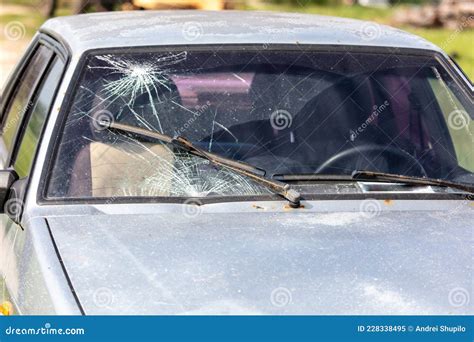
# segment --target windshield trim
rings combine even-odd
[[[47,192],[51,182],[52,172],[58,153],[68,116],[73,104],[87,60],[92,56],[107,53],[122,53],[131,51],[129,47],[119,47],[115,48],[105,48],[87,50],[81,55],[70,80],[50,139],[47,143],[47,150],[41,172],[36,197],[37,203],[41,205],[74,204],[104,204],[111,197],[77,198],[70,198],[64,197],[58,198],[48,197]],[[306,49],[313,52],[348,52],[374,54],[372,53],[391,55],[395,52],[410,57],[433,57],[440,63],[470,100],[474,103],[474,96],[469,90],[469,85],[464,82],[459,71],[455,70],[444,54],[435,50],[412,48],[399,48],[374,46],[346,45],[280,44],[268,44],[267,50],[283,51],[285,50]],[[133,53],[148,52],[170,52],[179,50],[194,51],[209,51],[216,48],[221,50],[252,49],[262,48],[260,44],[228,44],[222,45],[212,44],[204,45],[174,45],[133,47]],[[241,201],[282,200],[279,195],[263,195],[209,197],[200,199],[203,204],[209,201],[213,203]],[[167,203],[181,203],[190,197],[124,197],[114,199],[113,203],[148,203],[152,202]],[[357,199],[376,198],[377,194],[317,194],[311,195],[303,194],[302,200],[323,199]],[[458,199],[464,194],[454,194],[436,193],[432,194],[422,194],[424,199],[434,198],[439,199]],[[400,197],[399,199],[420,199],[420,194],[381,194],[381,199]]]
[[[72,198],[50,198],[46,201],[39,204],[44,205],[80,205],[88,204],[92,205],[109,204],[148,204],[152,203],[157,204],[187,204],[187,203],[204,205],[211,204],[218,204],[238,202],[262,202],[266,201],[281,202],[286,206],[291,207],[285,199],[275,194],[262,194],[260,195],[223,196],[201,197],[117,197],[112,200],[108,197]],[[430,193],[408,192],[378,192],[366,193],[362,192],[346,193],[306,193],[302,192],[301,209],[304,209],[304,202],[309,201],[344,200],[364,200],[368,199],[385,200],[418,200],[422,201],[427,200],[466,200],[470,201],[474,200],[474,195],[468,193],[456,192],[438,192]],[[344,184],[342,183],[332,183],[335,184]]]

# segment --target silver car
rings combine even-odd
[[[256,12],[168,12],[103,13],[56,18],[44,23],[2,92],[2,117],[0,195],[3,209],[0,231],[0,302],[3,314],[407,314],[474,314],[473,300],[474,162],[473,86],[457,65],[439,48],[416,36],[370,22],[309,15]]]

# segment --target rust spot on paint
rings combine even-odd
[[[288,204],[287,203],[284,207],[284,210],[291,210],[304,209],[304,205],[301,205],[297,208],[292,207]]]
[[[385,199],[384,202],[385,205],[392,205],[393,203],[394,202],[390,199]]]

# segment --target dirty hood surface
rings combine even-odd
[[[321,213],[286,212],[206,213],[192,217],[174,213],[139,215],[103,215],[52,217],[47,219],[68,273],[86,314],[403,314],[474,314],[471,298],[473,286],[473,210],[451,215],[439,211],[382,212],[371,218],[357,212]]]

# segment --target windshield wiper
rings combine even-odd
[[[272,177],[275,179],[289,182],[300,181],[313,181],[324,182],[329,181],[333,182],[360,181],[396,182],[412,185],[425,185],[445,187],[457,189],[474,194],[474,186],[464,183],[458,183],[440,179],[426,178],[400,175],[388,173],[376,172],[360,170],[356,170],[350,175],[313,174],[277,174]]]
[[[352,179],[356,180],[369,181],[376,181],[399,182],[407,184],[420,185],[425,185],[445,187],[457,189],[470,193],[474,193],[474,186],[462,183],[458,183],[440,179],[428,178],[400,175],[388,173],[376,172],[359,170],[355,170],[352,174]]]
[[[289,185],[275,180],[269,179],[265,177],[265,171],[251,165],[241,162],[226,158],[204,150],[192,144],[192,142],[185,138],[180,136],[174,138],[170,136],[146,129],[134,126],[114,122],[102,121],[98,123],[105,128],[129,133],[136,134],[150,138],[159,140],[177,147],[195,156],[209,160],[212,163],[227,168],[252,179],[256,182],[264,186],[273,192],[287,199],[292,207],[299,207],[301,198],[300,194]]]

